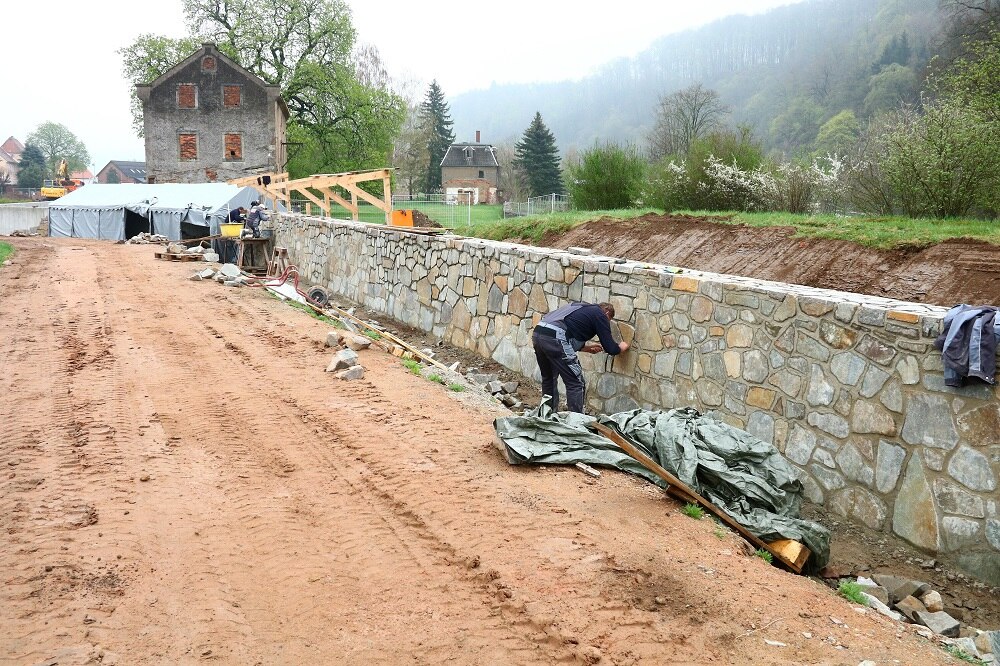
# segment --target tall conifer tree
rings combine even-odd
[[[430,130],[430,136],[428,144],[429,162],[426,178],[425,191],[431,192],[441,189],[441,162],[450,146],[454,143],[453,121],[450,117],[450,111],[440,87],[434,79],[430,85],[425,98],[421,105],[421,110],[425,117],[425,121]]]
[[[529,196],[537,196],[554,193],[561,194],[565,192],[559,162],[558,152],[554,137],[542,120],[541,114],[537,111],[534,119],[524,133],[521,141],[516,144],[514,165],[521,173],[526,183]]]

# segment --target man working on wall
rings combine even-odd
[[[569,411],[583,413],[584,407],[585,384],[582,369],[576,352],[598,353],[602,350],[613,356],[628,350],[628,342],[617,343],[611,334],[610,321],[614,316],[614,307],[607,303],[595,304],[576,302],[558,309],[544,316],[535,328],[533,334],[533,346],[541,374],[543,395],[551,396],[550,404],[555,411],[559,408],[558,378],[562,377],[566,392]],[[588,343],[596,334],[600,343]]]

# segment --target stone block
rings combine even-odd
[[[690,312],[690,318],[697,322],[706,322],[710,320],[714,311],[714,303],[710,299],[703,296],[696,296],[693,300]]]
[[[864,375],[860,392],[863,397],[870,398],[876,395],[881,389],[890,376],[888,372],[884,371],[876,366],[870,365]]]
[[[857,520],[874,530],[880,530],[884,524],[887,517],[887,509],[884,503],[876,496],[862,488],[850,487],[838,492],[828,501],[828,505],[833,512],[841,516]]]
[[[940,635],[953,638],[958,636],[960,628],[960,622],[947,613],[941,612],[936,613],[916,611],[915,616],[917,621],[930,629]]]
[[[349,349],[345,349],[339,351],[334,355],[327,368],[326,372],[333,372],[349,368],[358,365],[359,359],[357,352]]]
[[[910,444],[946,449],[953,449],[957,444],[959,439],[949,402],[941,396],[916,394],[910,397],[901,435],[902,439]]]
[[[902,464],[906,455],[906,449],[881,439],[879,442],[876,462],[875,477],[876,488],[880,493],[889,494],[895,487],[902,469]]]
[[[773,417],[765,412],[761,411],[756,411],[751,413],[747,421],[746,431],[763,441],[773,445],[774,438],[774,428],[775,422]]]
[[[948,465],[948,472],[953,478],[972,490],[986,492],[990,492],[996,489],[997,485],[996,477],[991,469],[989,460],[982,453],[967,446],[963,445],[956,451],[952,455]]]
[[[753,339],[753,330],[750,326],[740,323],[732,325],[727,331],[726,336],[726,341],[729,348],[749,348]]]
[[[372,340],[366,336],[350,334],[342,337],[342,339],[349,349],[356,351],[367,349],[371,346]]]
[[[815,412],[810,412],[807,417],[807,422],[812,425],[836,437],[842,438],[846,438],[850,432],[847,420],[835,414],[826,414]]]
[[[745,380],[756,383],[761,383],[767,378],[769,367],[765,354],[761,351],[754,349],[743,354],[742,364],[743,368],[742,376]]]
[[[932,491],[919,456],[911,454],[901,485],[894,502],[893,527],[894,533],[918,547],[933,551],[940,547],[940,536],[937,509]]]
[[[797,397],[801,389],[802,383],[802,377],[790,370],[782,369],[771,375],[767,382],[777,387],[787,395],[791,397]]]
[[[670,286],[673,290],[685,292],[698,293],[699,289],[699,280],[690,277],[678,276],[673,276],[671,280]]]
[[[964,439],[974,446],[979,447],[995,446],[1000,445],[1000,404],[989,404],[967,412],[958,417],[958,429]]]
[[[793,294],[788,294],[772,313],[771,318],[775,321],[780,323],[793,317],[798,312],[797,299]]]
[[[354,380],[358,380],[363,378],[365,374],[365,370],[361,365],[356,365],[349,368],[337,371],[334,376],[339,379],[347,381]]]
[[[816,317],[820,317],[832,311],[836,305],[832,302],[824,299],[820,299],[812,297],[799,297],[799,306],[802,312],[807,315]]]
[[[889,436],[896,435],[897,429],[892,414],[880,406],[859,400],[854,405],[852,412],[851,427],[854,432],[862,434],[880,434]]]
[[[946,516],[941,519],[941,533],[943,537],[944,549],[948,551],[956,551],[980,541],[981,522],[973,519],[956,516]]]
[[[830,367],[835,377],[842,383],[849,386],[856,386],[864,371],[867,365],[866,361],[861,357],[856,354],[849,352],[834,355]]]
[[[834,394],[834,387],[828,382],[821,366],[817,364],[811,364],[810,377],[806,399],[809,404],[813,406],[824,406],[829,405],[833,402]]]
[[[856,349],[860,354],[873,361],[882,365],[889,365],[897,353],[894,349],[876,339],[870,335],[866,335],[858,345]]]
[[[907,596],[894,602],[895,608],[912,622],[919,623],[916,613],[920,612],[927,612],[925,606],[915,597],[911,596]]]
[[[847,349],[853,346],[857,336],[855,332],[840,327],[827,320],[822,320],[819,325],[819,332],[822,340],[835,349]]]
[[[930,589],[930,585],[925,582],[913,580],[908,578],[887,574],[873,574],[874,581],[887,590],[891,602],[897,605],[902,600],[908,597],[913,597],[916,602],[918,597],[926,592]],[[925,606],[918,602],[917,610],[926,610]]]
[[[985,518],[985,506],[983,498],[964,489],[958,484],[943,478],[935,478],[933,484],[933,491],[939,507],[943,512],[974,518]]]
[[[849,443],[843,447],[836,457],[837,465],[847,478],[867,486],[871,487],[874,480],[874,470],[867,464],[862,456],[854,445]]]
[[[330,347],[336,347],[340,345],[343,333],[337,329],[332,331],[328,332],[325,342],[325,346]]]
[[[920,601],[926,608],[927,612],[940,612],[944,610],[943,600],[939,592],[935,590],[929,590],[919,597]]]
[[[798,331],[796,338],[796,347],[797,352],[812,359],[823,362],[829,361],[831,354],[830,349],[823,344],[802,331]]]

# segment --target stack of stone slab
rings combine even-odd
[[[468,371],[465,376],[472,383],[482,387],[485,391],[493,396],[506,406],[513,410],[520,409],[523,405],[521,401],[515,396],[519,385],[517,381],[503,382],[499,381],[499,377],[495,374],[487,374],[474,371]]]
[[[897,620],[905,619],[911,623],[920,625],[943,637],[955,639],[952,643],[970,655],[991,664],[995,659],[994,655],[1000,654],[1000,631],[982,631],[968,627],[963,628],[960,622],[945,611],[941,594],[926,583],[888,574],[874,574],[872,579],[860,577],[856,580],[866,597],[868,605]]]

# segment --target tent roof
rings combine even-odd
[[[223,183],[179,184],[92,184],[83,186],[51,203],[49,208],[75,208],[119,209],[142,204],[148,205],[155,196],[156,200],[152,205],[153,210],[162,210],[183,211],[190,208],[205,209],[213,213],[228,206],[245,188]]]

